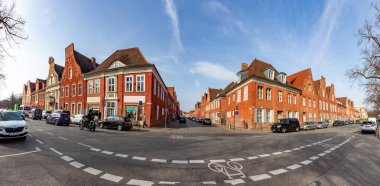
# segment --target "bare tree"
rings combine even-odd
[[[366,21],[361,29],[360,28],[357,35],[358,39],[358,45],[362,48],[361,51],[363,62],[360,66],[358,65],[351,69],[346,72],[346,76],[355,81],[358,81],[360,85],[364,88],[367,98],[366,96],[365,102],[373,106],[377,109],[379,109],[380,97],[380,5],[378,1],[372,3],[372,7],[376,10],[375,19],[373,23]]]
[[[5,0],[0,0],[0,65],[2,65],[2,59],[4,59],[4,54],[10,56],[8,49],[11,48],[15,45],[19,44],[19,40],[20,41],[27,39],[27,37],[24,33],[24,28],[25,22],[20,16],[16,15],[15,10],[15,3],[13,3],[9,6],[3,1]],[[2,72],[0,66],[0,84],[4,80],[5,76]]]

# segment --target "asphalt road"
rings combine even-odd
[[[40,121],[30,121],[29,135],[26,141],[9,140],[0,142],[0,185],[154,185],[287,185],[291,186],[298,185],[380,185],[380,140],[371,134],[363,135],[359,133],[359,126],[354,125],[282,134],[282,133],[255,132],[242,130],[229,131],[224,128],[205,126],[189,121],[185,124],[176,123],[169,129],[162,128],[122,131],[98,129],[93,133],[87,130],[81,131],[77,125],[63,126],[57,126],[46,124],[44,120]]]

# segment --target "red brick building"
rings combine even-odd
[[[35,86],[34,85],[34,90],[31,94],[31,101],[29,106],[31,106],[31,108],[39,108],[44,110],[45,108],[45,92],[46,80],[40,79],[36,79]]]
[[[149,63],[138,48],[128,48],[130,49],[117,50],[103,62],[94,70],[85,75],[85,79],[87,86],[87,93],[86,108],[94,108],[99,109],[103,114],[103,118],[112,115],[129,116],[133,118],[135,122],[142,123],[145,114],[147,126],[162,126],[165,122],[169,123],[170,117],[172,113],[169,113],[169,101],[171,98],[175,108],[178,102],[175,95],[173,99],[169,93],[168,89],[156,68],[154,64]],[[180,108],[176,108],[177,113]]]
[[[226,99],[226,92],[237,83],[234,82],[231,82],[231,83],[217,93],[216,96],[209,96],[212,97],[209,104],[209,116],[208,116],[211,120],[213,124],[220,124],[225,125],[226,123],[227,102]]]
[[[64,69],[62,73],[60,96],[59,102],[60,108],[66,110],[70,111],[72,115],[79,113],[84,113],[84,106],[86,103],[86,84],[84,80],[84,74],[89,72],[95,69],[97,65],[94,58],[90,59],[82,54],[78,52],[74,49],[74,45],[72,42],[65,50],[65,64]]]
[[[48,75],[46,80],[45,101],[45,110],[51,110],[53,111],[59,108],[59,103],[60,93],[59,95],[60,87],[60,82],[61,80],[64,67],[61,66],[54,63],[54,58],[50,56],[49,61],[49,70]]]
[[[28,81],[23,87],[22,102],[23,105],[31,106],[32,104],[32,94],[35,90],[35,83],[33,82]],[[34,102],[34,97],[33,100]]]

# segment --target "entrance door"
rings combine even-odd
[[[117,115],[117,102],[115,101],[108,101],[106,104],[106,117],[110,116],[114,116]]]

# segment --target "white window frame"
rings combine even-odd
[[[94,79],[94,92],[95,94],[99,94],[100,92],[100,79],[96,79],[95,81]]]
[[[76,96],[76,86],[74,83],[71,87],[72,91],[71,89],[72,95],[73,97]]]
[[[68,71],[69,77],[69,79],[72,79],[72,68],[69,68],[69,73]]]
[[[244,89],[244,95],[243,99],[244,101],[248,100],[248,86],[245,86]]]
[[[258,99],[263,99],[263,87],[262,86],[258,86]]]
[[[278,101],[281,102],[282,102],[282,91],[278,91]]]
[[[82,103],[77,103],[77,114],[82,114],[83,106],[82,108]],[[79,110],[79,108],[80,108],[80,109]]]
[[[78,86],[78,96],[81,96],[83,91],[83,87],[82,83],[79,83]],[[79,90],[80,90],[80,91],[79,92]]]
[[[88,94],[93,94],[93,80],[89,80],[88,82],[88,86],[87,90]]]
[[[136,92],[145,92],[145,74],[141,74],[143,75],[136,75]],[[142,81],[141,79],[142,77],[143,79]],[[139,79],[140,78],[140,81]]]
[[[266,100],[271,100],[271,88],[266,88]]]
[[[69,86],[66,86],[65,89],[65,97],[69,97]]]
[[[296,104],[297,102],[297,96],[295,95],[293,95],[293,103]]]
[[[292,97],[290,93],[288,93],[288,104],[291,104],[291,97]]]
[[[111,77],[107,77],[107,92],[117,92],[117,80],[116,76],[109,76]],[[113,80],[113,82],[109,82],[112,80]]]
[[[237,91],[237,102],[241,102],[241,89],[240,89],[238,90]]]
[[[133,75],[127,75],[129,76],[125,76],[125,92],[133,92]]]
[[[154,95],[156,95],[156,90],[157,84],[156,86],[157,83],[156,78],[153,78],[153,87],[154,85],[153,90]]]
[[[263,109],[257,109],[257,123],[263,123],[262,118],[263,114],[262,116],[263,112],[262,114]]]

